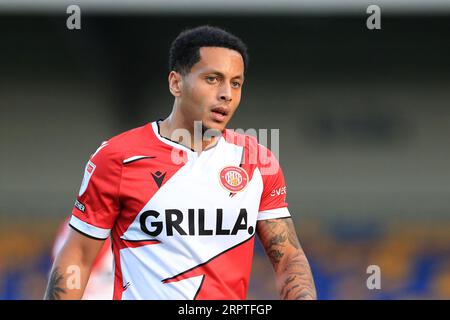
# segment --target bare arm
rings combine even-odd
[[[46,300],[54,300],[81,299],[88,281],[93,263],[104,243],[104,240],[98,240],[87,237],[72,229],[70,229],[68,238],[55,260],[52,268],[44,298]]]
[[[308,261],[302,248],[301,247],[291,218],[283,218],[281,219],[273,219],[258,221],[257,226],[257,232],[259,237],[266,252],[270,259],[276,275],[276,284],[281,298],[287,300],[306,300],[317,299],[314,281]]]

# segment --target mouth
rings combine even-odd
[[[227,116],[228,116],[229,112],[228,108],[221,106],[211,109],[212,115],[214,120],[218,122],[223,122]]]

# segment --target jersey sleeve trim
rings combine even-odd
[[[273,219],[282,218],[286,218],[291,217],[291,215],[287,207],[282,207],[284,208],[280,208],[272,209],[264,211],[259,211],[257,219],[258,221],[263,220]]]
[[[110,229],[105,229],[93,226],[81,220],[74,216],[72,216],[69,225],[81,233],[92,238],[94,238],[100,240],[104,240],[108,238],[110,234]]]

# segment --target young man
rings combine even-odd
[[[70,222],[72,229],[68,239],[55,261],[45,295],[46,299],[77,299],[82,296],[92,265],[105,239],[111,236],[115,267],[114,299],[245,299],[247,291],[253,253],[254,235],[257,233],[273,265],[280,297],[284,299],[316,299],[315,286],[308,262],[298,240],[285,200],[286,188],[282,172],[275,157],[255,139],[224,129],[239,105],[248,60],[246,47],[240,39],[219,28],[204,26],[182,32],[172,43],[170,54],[169,90],[175,99],[171,114],[165,119],[125,132],[103,143],[91,157],[86,166],[83,180]],[[79,288],[67,284],[71,275],[65,270],[73,270],[73,266],[78,266],[81,277]]]

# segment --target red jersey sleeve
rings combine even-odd
[[[287,190],[282,170],[276,157],[271,151],[263,146],[259,145],[258,148],[258,169],[260,170],[263,182],[263,190],[261,198],[258,217],[257,219],[260,220],[289,217],[291,216],[287,208],[288,205],[286,199]]]
[[[120,210],[119,196],[122,168],[122,161],[120,155],[112,146],[105,141],[90,158],[85,167],[84,174],[80,189],[75,204],[70,222],[70,226],[80,232],[90,237],[100,239],[104,239],[108,238],[110,231],[116,220]]]

